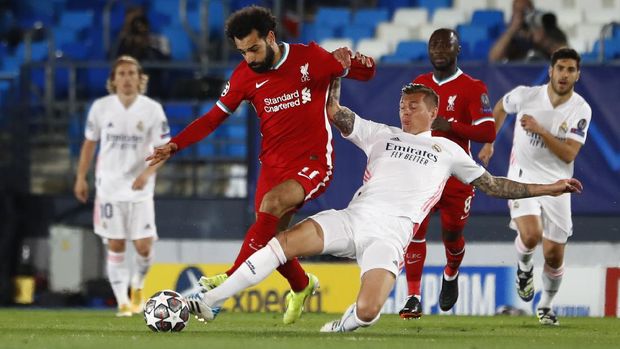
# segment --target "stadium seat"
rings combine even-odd
[[[77,41],[77,33],[74,29],[57,26],[52,28],[52,34],[54,41],[55,47],[60,47],[65,44],[72,43]]]
[[[398,56],[406,57],[413,61],[418,60],[426,59],[428,55],[427,44],[425,41],[403,41],[399,42],[393,55]]]
[[[604,58],[606,60],[610,60],[620,58],[620,39],[616,38],[607,39],[603,40]],[[601,41],[597,40],[594,44],[592,51],[592,53],[596,54],[597,56],[600,55]]]
[[[416,5],[416,1],[412,0],[379,0],[377,3],[377,7],[382,8],[386,8],[391,13],[389,14],[393,14],[397,9],[405,7],[411,7],[415,5]]]
[[[374,58],[374,59],[378,61],[384,55],[391,53],[391,48],[388,42],[376,39],[361,39],[356,47],[356,51]]]
[[[326,50],[330,52],[331,52],[341,47],[347,47],[351,49],[353,48],[353,41],[350,39],[326,39],[321,42],[320,45],[322,47]]]
[[[602,25],[616,21],[620,18],[619,12],[611,11],[608,9],[602,9],[598,10],[590,10],[584,11],[585,22],[591,24],[597,24]]]
[[[61,27],[65,28],[69,28],[77,31],[91,26],[95,24],[95,18],[94,11],[90,10],[83,10],[79,11],[77,10],[75,11],[66,11],[61,14],[58,24]]]
[[[416,36],[414,38],[418,40],[423,40],[428,41],[433,32],[438,28],[436,27],[431,24],[425,24],[427,25],[420,26],[417,30]]]
[[[543,11],[548,11],[552,12],[556,14],[563,15],[564,11],[568,11],[568,5],[573,5],[568,3],[564,0],[543,0],[545,1],[540,1],[536,3],[536,8]]]
[[[431,23],[436,29],[444,27],[453,29],[457,27],[457,25],[468,22],[468,20],[465,13],[459,9],[451,8],[438,8],[432,17]]]
[[[319,28],[329,28],[333,29],[336,33],[336,35],[340,35],[340,32],[343,27],[348,25],[351,21],[351,11],[349,8],[339,7],[320,7],[317,11],[315,18],[314,24]]]
[[[489,0],[453,0],[453,7],[460,10],[466,14],[466,16],[470,16],[473,11],[478,10],[484,10],[489,9]]]
[[[504,29],[504,15],[502,11],[498,10],[475,10],[472,15],[471,19],[471,23],[478,26],[486,27],[489,35],[493,38],[498,37]]]
[[[392,22],[383,22],[377,27],[376,34],[377,39],[390,43],[391,49],[395,48],[397,43],[400,41],[404,41],[413,39],[414,34],[412,29],[409,27],[391,23]]]
[[[184,61],[188,61],[192,59],[193,53],[192,44],[190,39],[186,32],[182,28],[174,27],[164,27],[161,32],[161,34],[167,37],[170,43],[171,55],[173,59],[178,60]]]
[[[392,22],[401,26],[418,27],[424,25],[428,23],[428,10],[425,8],[400,8],[395,11]]]
[[[584,18],[583,15],[583,11],[579,9],[572,9],[570,10],[563,10],[560,15],[557,15],[558,24],[560,28],[566,31],[570,28],[583,22]]]
[[[477,42],[484,41],[490,39],[488,32],[486,27],[470,24],[472,25],[459,25],[457,28],[457,32],[459,33],[460,41],[469,43],[470,47],[475,47]]]
[[[342,32],[342,36],[343,38],[352,40],[353,42],[357,42],[362,39],[369,38],[373,37],[375,32],[375,27],[371,27],[366,25],[357,25],[353,24],[345,27]]]
[[[430,15],[433,16],[434,12],[439,9],[442,8],[448,8],[452,7],[451,0],[417,0],[418,7],[419,6],[425,8],[428,10]]]
[[[386,21],[389,21],[389,11],[384,8],[377,9],[365,9],[357,10],[353,15],[352,25],[364,25],[369,26],[373,28],[377,26],[378,23]]]

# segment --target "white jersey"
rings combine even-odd
[[[569,138],[584,145],[591,118],[591,109],[587,102],[578,94],[574,92],[570,99],[554,109],[550,101],[546,85],[532,87],[518,86],[503,97],[503,108],[508,113],[517,113],[515,123],[513,145],[510,158],[509,178],[527,182],[552,183],[559,179],[572,177],[573,173],[574,162],[566,163],[550,151],[540,136],[526,131],[520,126],[519,121],[522,115],[527,114],[535,118],[539,125],[544,128],[557,138],[563,140]]]
[[[85,132],[86,139],[93,141],[100,141],[95,176],[97,194],[98,198],[109,201],[124,202],[136,202],[148,199],[153,197],[155,181],[155,175],[151,176],[142,190],[132,190],[132,185],[135,179],[147,168],[148,164],[145,159],[152,151],[154,147],[162,145],[168,142],[170,138],[169,127],[162,106],[157,102],[140,94],[129,108],[125,108],[115,93],[96,100],[90,109]]]
[[[469,183],[482,175],[486,170],[472,160],[459,145],[443,137],[432,137],[430,131],[415,135],[407,133],[398,128],[365,120],[356,115],[353,132],[347,138],[364,151],[368,157],[364,183],[356,193],[348,208],[358,208],[392,216],[408,217],[413,223],[420,223],[439,199],[446,182],[452,174],[464,183]]]

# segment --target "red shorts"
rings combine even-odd
[[[310,161],[307,163],[285,168],[281,168],[262,166],[258,177],[255,198],[255,209],[258,213],[264,195],[277,185],[287,180],[292,179],[298,182],[303,187],[305,195],[304,202],[311,200],[321,195],[327,188],[332,178],[332,169],[325,164],[322,164],[316,161]],[[298,208],[304,204],[302,203]]]
[[[440,210],[440,215],[442,229],[450,231],[462,231],[466,224],[469,216],[471,205],[474,195],[474,187],[463,183],[454,177],[450,177],[446,184],[441,197],[437,204],[431,210],[422,223],[418,231],[417,237],[425,236],[429,221],[433,212]]]

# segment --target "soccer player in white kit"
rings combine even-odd
[[[444,185],[450,176],[454,175],[464,182],[471,183],[490,195],[506,198],[519,198],[537,195],[557,195],[581,190],[581,184],[576,179],[565,179],[549,185],[524,184],[492,176],[472,160],[459,145],[443,137],[432,137],[430,127],[437,114],[438,96],[432,89],[420,84],[408,84],[403,88],[400,103],[400,117],[402,129],[365,120],[347,108],[339,106],[340,80],[335,80],[330,88],[328,111],[330,119],[343,135],[366,153],[368,160],[364,184],[355,194],[348,207],[342,210],[327,210],[311,217],[278,235],[250,257],[218,288],[189,297],[190,310],[200,318],[209,321],[213,320],[225,300],[236,293],[261,281],[280,265],[294,257],[327,254],[356,259],[361,271],[361,286],[356,302],[349,307],[341,319],[329,322],[321,328],[321,332],[346,332],[371,325],[378,321],[382,307],[392,289],[403,262],[403,255],[412,235],[441,195]]]
[[[107,84],[109,95],[95,101],[89,111],[85,133],[85,139],[81,150],[74,190],[75,197],[84,204],[88,198],[87,174],[98,143],[100,147],[95,172],[96,195],[93,218],[95,233],[107,242],[106,266],[108,277],[118,305],[117,316],[128,316],[142,311],[143,303],[142,290],[145,276],[151,264],[153,242],[157,237],[155,221],[153,196],[155,183],[155,172],[163,163],[149,167],[145,159],[155,147],[168,143],[170,136],[169,127],[162,106],[144,95],[148,79],[138,61],[129,56],[120,56],[113,65]],[[137,253],[131,279],[125,261],[125,240],[132,240]],[[128,289],[131,282],[131,300],[128,295]]]
[[[585,141],[591,118],[591,108],[583,98],[573,90],[580,73],[580,56],[574,49],[562,48],[553,53],[549,73],[550,81],[547,85],[529,87],[520,86],[507,93],[496,105],[493,112],[496,123],[496,130],[499,131],[508,113],[516,113],[513,144],[507,178],[524,182],[552,183],[561,178],[570,178],[573,174],[574,160]],[[510,227],[518,232],[515,242],[518,261],[516,285],[519,296],[525,301],[531,301],[534,295],[532,257],[537,244],[542,240],[545,263],[542,275],[543,287],[542,297],[537,306],[537,317],[542,325],[560,325],[552,307],[552,301],[560,286],[564,272],[564,252],[568,237],[572,235],[571,202],[570,194],[555,197],[543,197],[513,200],[509,201],[511,216]],[[486,165],[493,154],[492,144],[486,144],[480,152],[480,158]]]

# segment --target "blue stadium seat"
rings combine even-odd
[[[164,105],[164,111],[167,117],[170,121],[174,120],[188,123],[189,121],[193,119],[195,115],[195,111],[193,105],[189,103],[168,103]]]
[[[48,44],[45,40],[45,42],[35,42],[31,43],[31,61],[44,61],[48,56]],[[21,42],[17,47],[15,54],[16,57],[21,60],[25,60],[25,52],[26,50],[25,43]]]
[[[106,87],[107,80],[109,76],[109,68],[105,67],[106,68],[101,67],[95,68],[91,67],[86,69],[78,70],[77,73],[78,93],[84,97],[89,98],[98,98],[108,94]]]
[[[379,8],[384,8],[388,10],[390,15],[391,16],[394,12],[397,9],[403,7],[411,7],[415,5],[417,5],[415,0],[379,0],[377,4],[378,9]]]
[[[503,33],[504,25],[504,16],[503,11],[499,10],[475,10],[472,15],[471,23],[480,26],[486,27],[491,38],[495,38],[499,36],[502,31]]]
[[[320,42],[324,40],[324,39],[340,37],[340,33],[334,28],[327,26],[322,26],[315,23],[306,23],[303,27],[301,37],[302,41],[306,42],[313,41]]]
[[[77,41],[77,33],[74,29],[57,26],[52,29],[52,33],[55,43],[55,47],[60,47],[65,44],[75,42]]]
[[[397,64],[406,64],[411,63],[411,59],[407,57],[402,56],[398,56],[393,54],[391,55],[387,55],[382,57],[381,60],[382,63]]]
[[[349,8],[339,7],[320,7],[316,14],[314,24],[316,25],[315,29],[315,33],[319,33],[325,30],[331,30],[335,33],[333,37],[340,37],[342,29],[350,24],[351,18],[351,12]],[[320,41],[329,37],[322,37],[317,41]]]
[[[89,10],[76,10],[74,11],[66,11],[61,14],[58,24],[60,27],[73,29],[74,30],[80,30],[95,25],[95,16],[93,11]]]
[[[422,60],[428,57],[427,43],[424,41],[402,41],[398,43],[398,44],[393,56],[398,56],[407,58],[411,61]]]
[[[352,25],[345,27],[342,33],[342,37],[351,39],[355,43],[361,39],[370,38],[374,36],[375,29],[376,28],[361,24],[352,24]]]
[[[170,43],[171,49],[171,54],[172,58],[176,60],[187,61],[191,60],[193,55],[193,50],[191,41],[189,37],[185,31],[181,28],[175,27],[164,27],[161,32],[161,34],[167,37]]]
[[[364,25],[369,26],[373,28],[380,22],[389,21],[390,15],[388,9],[384,8],[377,9],[364,9],[358,10],[354,13],[352,23],[354,25]]]
[[[610,60],[620,58],[620,38],[611,38],[603,40],[604,54],[604,60]],[[599,52],[601,44],[600,40],[596,40],[593,46],[591,53],[598,59],[599,55]]]
[[[432,18],[433,15],[435,10],[439,8],[448,8],[452,6],[452,1],[450,0],[417,0],[417,6],[427,8],[429,14],[429,18]]]
[[[466,41],[471,47],[475,47],[477,42],[486,40],[490,39],[488,31],[486,27],[471,24],[465,25],[460,25],[456,28],[459,35],[461,43]]]

